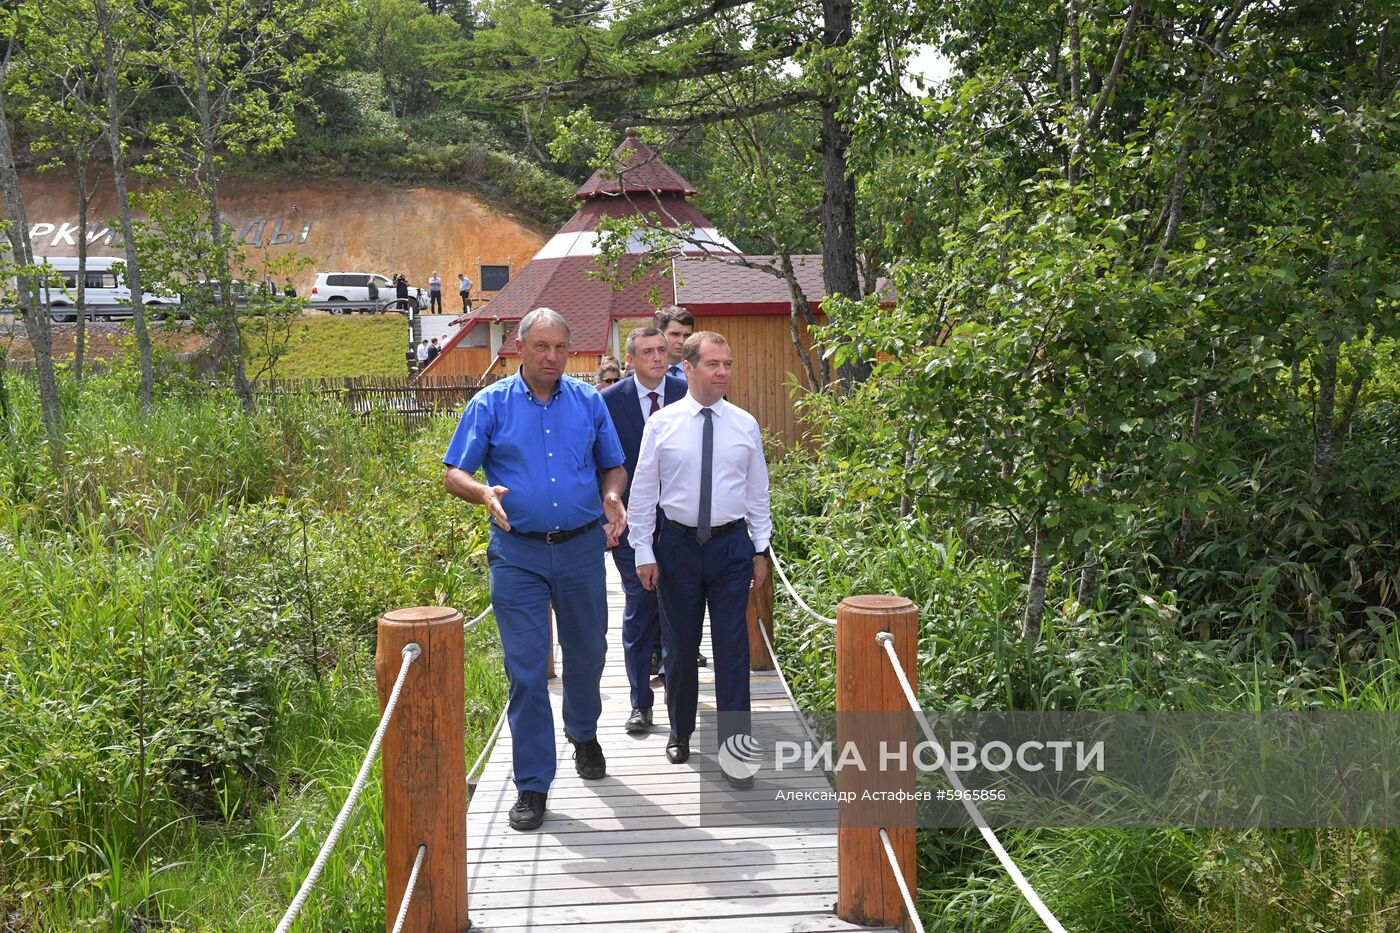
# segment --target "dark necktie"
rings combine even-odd
[[[702,545],[711,537],[711,514],[713,455],[713,430],[712,411],[708,408],[702,408],[701,413],[704,417],[704,422],[702,435],[701,468],[698,515],[696,539]]]
[[[650,401],[649,415],[654,414],[658,411],[660,406],[659,401],[659,396],[656,391],[652,391],[647,394]]]
[[[681,374],[681,368],[679,364],[674,364],[668,368],[668,375],[670,375],[678,378]]]

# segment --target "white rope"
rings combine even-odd
[[[1045,904],[1010,857],[966,791],[964,786],[950,766],[943,748],[936,738],[930,723],[920,707],[916,696],[904,672],[893,644],[893,637],[888,631],[876,634],[876,640],[884,649],[909,704],[929,741],[941,754],[943,770],[980,833],[1023,896],[1052,933],[1066,933],[1065,929]]]
[[[886,829],[882,827],[879,831],[880,836],[888,862],[906,906],[907,915],[914,930],[918,933],[925,933],[925,931],[903,874],[898,863],[897,857]]]
[[[817,748],[821,745],[809,724],[807,718],[802,712],[786,679],[781,668],[778,657],[769,638],[762,619],[757,620],[759,629],[765,643],[769,657],[773,661],[774,669],[798,719],[802,724],[812,748]]]
[[[342,833],[355,804],[366,783],[411,665],[422,654],[418,643],[410,643],[403,648],[401,669],[387,701],[383,714],[349,793],[315,861],[276,929],[275,933],[287,933],[324,868],[331,851]]]
[[[478,616],[464,623],[464,632],[470,629],[483,621],[486,617],[492,613],[493,609],[493,605],[489,604]]]
[[[813,618],[834,627],[837,623],[836,619],[823,616],[811,608],[801,597],[793,587],[783,569],[782,565],[777,556],[777,552],[770,547],[771,560],[783,584],[795,602]]]
[[[407,917],[411,901],[418,878],[420,869],[426,854],[427,848],[426,844],[419,844],[414,864],[406,884],[405,890],[397,917],[392,933],[402,933]]]
[[[485,762],[499,735],[507,718],[507,712],[504,708],[491,734],[488,738],[478,758],[468,773],[466,780],[468,785],[472,784],[475,777]]]

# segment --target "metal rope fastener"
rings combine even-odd
[[[777,556],[777,552],[770,547],[770,554],[772,563],[782,583],[798,606],[815,619],[829,625],[834,626],[838,623],[836,619],[824,616],[818,613],[807,604],[796,591],[790,582]]]
[[[961,802],[986,842],[1023,896],[1052,933],[1066,933],[1065,928],[1047,907],[1016,865],[965,790],[965,787],[950,766],[945,754],[941,754],[943,770],[953,788],[958,791]],[[928,741],[942,753],[943,748],[936,738],[930,723],[920,707],[911,685],[903,670],[893,643],[893,637],[888,631],[876,634],[875,640],[883,647],[906,698]]]
[[[412,897],[427,850],[426,844],[419,844],[413,867],[406,883],[405,890],[397,917],[392,933],[402,933],[407,917]]]
[[[333,848],[342,833],[355,804],[366,783],[404,684],[409,668],[422,652],[417,642],[404,646],[400,671],[387,701],[381,719],[348,795],[316,859],[274,933],[287,933],[323,870]]]
[[[903,874],[898,864],[897,857],[886,829],[881,826],[879,833],[887,859],[905,904],[907,913],[914,930],[918,933],[926,933],[923,926],[914,901]]]

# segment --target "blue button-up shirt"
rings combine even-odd
[[[563,375],[553,397],[545,401],[535,397],[519,372],[479,391],[468,403],[442,462],[472,474],[483,467],[488,484],[508,487],[501,501],[513,530],[536,532],[573,529],[603,516],[597,471],[624,464],[623,449],[601,396],[590,385]]]

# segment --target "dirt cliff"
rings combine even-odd
[[[480,295],[481,266],[506,266],[513,277],[552,234],[463,190],[446,187],[396,187],[351,180],[279,175],[229,178],[221,183],[221,203],[234,232],[251,250],[292,251],[315,261],[295,282],[300,294],[307,296],[317,271],[405,272],[413,284],[424,288],[433,269],[442,274],[448,305],[456,301],[456,274],[464,271],[478,286],[473,295]],[[73,177],[66,173],[28,174],[22,180],[36,255],[76,256],[76,195]],[[119,255],[119,240],[110,231],[119,229],[112,185],[101,182],[90,215],[92,255]]]

